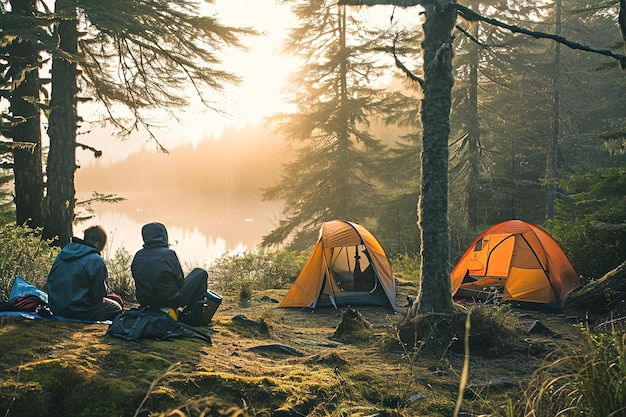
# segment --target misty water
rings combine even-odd
[[[264,235],[268,234],[275,226],[281,205],[275,202],[264,202],[257,196],[242,199],[221,195],[208,195],[183,193],[176,190],[161,190],[157,191],[124,193],[125,201],[113,204],[103,203],[96,203],[92,206],[95,217],[84,223],[74,226],[74,234],[81,237],[83,229],[94,224],[102,224],[109,236],[109,244],[103,255],[111,258],[120,246],[133,254],[142,247],[141,227],[148,222],[160,222],[167,226],[171,248],[176,251],[184,267],[197,266],[207,266],[213,261],[223,255],[255,250]],[[79,201],[89,196],[77,193]]]

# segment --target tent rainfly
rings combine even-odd
[[[396,288],[391,265],[381,245],[371,233],[359,224],[340,220],[325,222],[321,227],[318,240],[309,258],[290,289],[278,307],[307,307],[312,308],[333,306],[335,307],[351,305],[375,305],[391,307],[395,312],[396,306]]]
[[[480,298],[486,294],[494,293],[501,294],[502,300],[516,301],[521,304],[539,307],[543,306],[552,309],[562,310],[569,294],[583,285],[582,281],[558,243],[547,233],[535,225],[519,220],[509,220],[491,227],[482,234],[472,243],[451,272],[452,295],[458,298]]]

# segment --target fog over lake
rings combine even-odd
[[[113,164],[101,163],[82,166],[76,173],[77,201],[89,200],[93,192],[114,195],[126,199],[118,203],[92,203],[96,217],[83,224],[74,225],[74,234],[80,237],[84,229],[93,224],[101,224],[109,235],[109,247],[105,256],[112,256],[120,246],[133,254],[142,247],[141,227],[148,222],[162,222],[167,228],[171,247],[175,249],[183,265],[206,265],[226,253],[254,251],[264,237],[277,226],[282,202],[262,202],[261,190],[270,186],[279,178],[281,168],[289,154],[285,150],[283,140],[271,134],[268,126],[255,126],[225,131],[227,137],[219,140],[208,138],[195,145],[187,144],[169,149],[167,154],[148,149],[132,154]]]

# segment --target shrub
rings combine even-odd
[[[107,282],[109,291],[120,295],[125,301],[136,302],[135,287],[130,268],[133,256],[127,249],[119,247],[111,258],[107,255],[106,261],[108,272]]]
[[[57,247],[50,246],[51,241],[42,240],[41,229],[34,229],[24,226],[17,226],[13,224],[0,225],[0,299],[7,300],[15,277],[19,275],[41,289],[45,289],[48,274],[51,266],[59,251]]]
[[[404,253],[406,254],[399,254],[394,256],[390,261],[392,265],[393,271],[395,277],[416,283],[419,282],[421,262],[419,255],[410,254]]]
[[[247,293],[251,293],[252,289],[260,290],[278,288],[283,288],[294,281],[305,262],[308,255],[300,252],[281,251],[271,252],[270,250],[257,253],[246,252],[232,255],[226,254],[216,260],[207,270],[209,277],[209,287],[221,292],[234,294],[243,290]]]

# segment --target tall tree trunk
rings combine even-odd
[[[418,204],[419,222],[421,234],[421,281],[416,310],[421,313],[447,311],[453,308],[451,293],[449,247],[448,214],[448,144],[450,129],[449,117],[451,105],[451,91],[454,83],[452,67],[453,50],[451,34],[456,21],[457,13],[452,4],[441,4],[433,1],[426,6],[426,20],[424,24],[424,97],[421,110],[423,131],[421,198]]]
[[[75,201],[74,173],[76,169],[75,154],[76,150],[77,108],[77,63],[55,56],[52,65],[52,76],[53,82],[50,105],[51,107],[48,132],[50,139],[50,147],[47,163],[47,214],[44,229],[44,237],[49,238],[58,237],[57,244],[62,247],[69,242],[72,236]],[[58,25],[57,32],[61,49],[73,55],[77,54],[78,35],[76,19],[62,20]],[[58,0],[57,5],[57,10],[62,10],[67,7],[72,8],[72,2],[68,0]]]
[[[620,32],[622,35],[622,39],[624,42],[624,51],[626,54],[626,0],[619,0],[619,14],[618,19]],[[620,68],[624,71],[626,71],[626,60],[622,59],[619,63]]]
[[[337,6],[337,31],[339,35],[339,46],[341,55],[339,67],[340,71],[339,78],[339,105],[341,109],[337,123],[337,133],[338,142],[337,151],[339,156],[340,164],[343,168],[344,172],[351,173],[353,169],[350,151],[350,145],[348,111],[348,84],[347,79],[348,65],[347,58],[349,55],[346,44],[346,6]],[[339,209],[337,213],[339,218],[346,219],[354,218],[354,193],[353,188],[350,184],[350,173],[344,182],[342,182],[342,188],[338,194],[340,200]]]
[[[509,197],[510,203],[508,216],[512,219],[517,219],[518,207],[519,202],[518,201],[516,189],[517,189],[517,180],[516,176],[517,172],[517,158],[516,151],[517,153],[516,139],[513,135],[511,138],[510,151],[510,180]]]
[[[22,117],[23,121],[14,127],[8,134],[15,142],[21,142],[33,144],[32,149],[17,149],[13,151],[15,191],[16,223],[20,225],[27,225],[32,228],[42,227],[44,223],[42,211],[43,191],[44,187],[42,163],[42,142],[40,126],[40,113],[34,101],[38,100],[39,96],[40,82],[38,70],[40,66],[40,52],[35,43],[16,39],[9,48],[12,64],[11,63],[13,77],[21,77],[23,73],[24,78],[14,90],[10,99],[10,112],[15,117]],[[11,0],[12,13],[23,15],[31,15],[35,9],[35,0]]]
[[[448,225],[448,142],[450,131],[451,94],[454,81],[452,62],[453,55],[452,36],[457,16],[455,5],[451,2],[437,1],[422,2],[414,0],[340,0],[339,4],[369,5],[382,4],[393,4],[403,7],[415,6],[421,4],[425,8],[424,39],[422,46],[424,51],[424,97],[421,111],[423,130],[423,139],[421,175],[421,196],[418,205],[418,222],[421,234],[421,278],[418,296],[410,314],[451,311],[454,305],[451,297],[449,236]]]
[[[559,147],[560,121],[560,83],[561,61],[561,45],[557,42],[555,46],[553,82],[552,130],[548,150],[546,170],[546,179],[548,180],[547,189],[548,189],[547,196],[546,219],[550,219],[554,218],[556,210],[556,204],[557,186],[555,181],[558,177]],[[560,36],[562,31],[561,22],[562,7],[561,0],[556,0],[556,24],[555,31],[556,35]]]
[[[480,128],[478,105],[478,72],[480,55],[479,50],[479,46],[474,43],[468,44],[469,62],[469,100],[470,104],[467,124],[468,128],[468,148],[469,170],[467,178],[465,211],[466,209],[467,223],[471,230],[474,230],[477,226],[478,221],[477,216],[478,196],[479,166]],[[478,25],[476,22],[471,29],[472,36],[476,39],[478,38]],[[479,3],[475,5],[478,10]]]

